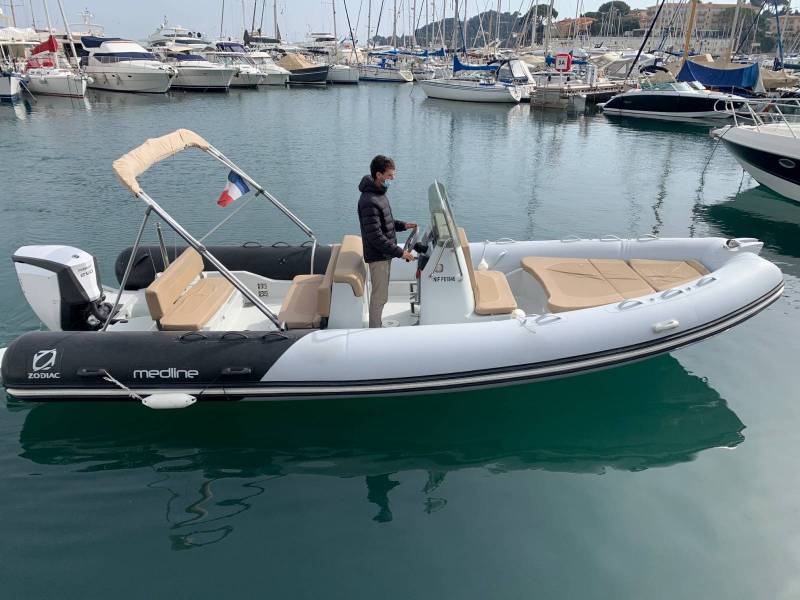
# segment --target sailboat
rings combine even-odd
[[[64,64],[58,53],[59,45],[55,35],[50,35],[46,41],[33,48],[31,57],[26,63],[25,74],[28,87],[33,94],[73,97],[84,97],[90,77],[80,72],[76,72]]]

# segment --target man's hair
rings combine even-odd
[[[371,175],[374,179],[377,173],[384,172],[388,169],[394,169],[395,165],[394,161],[390,158],[386,156],[382,155],[376,155],[372,160],[370,164],[370,171]]]

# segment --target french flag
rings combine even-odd
[[[250,189],[242,178],[235,171],[230,171],[228,177],[228,182],[217,201],[217,204],[222,207],[226,207],[235,200],[250,191]]]

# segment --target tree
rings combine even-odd
[[[620,0],[610,0],[612,1],[606,2],[599,7],[597,11],[599,13],[606,14],[612,11],[625,15],[629,14],[631,10],[630,6],[626,3]]]

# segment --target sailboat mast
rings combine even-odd
[[[333,33],[335,41],[334,42],[334,55],[333,59],[336,60],[338,55],[338,38],[336,22],[336,0],[331,0],[332,11],[333,25]]]
[[[684,64],[688,60],[691,37],[693,31],[697,4],[697,0],[691,0],[690,11],[689,17],[686,26],[683,57]]]
[[[726,54],[726,58],[727,62],[730,62],[735,49],[738,35],[736,35],[738,22],[739,13],[742,0],[737,0],[737,2],[734,14],[733,21],[731,29],[731,38],[729,47]]]
[[[49,33],[52,33],[52,29],[51,20],[49,13],[49,11],[46,0],[43,0],[44,9]]]
[[[273,9],[274,31],[274,38],[279,41],[279,34],[277,14],[277,0],[273,0]]]
[[[394,0],[393,7],[393,20],[392,39],[392,43],[393,49],[397,47],[396,31],[397,21],[397,0]]]
[[[544,34],[545,41],[544,54],[546,56],[548,55],[550,48],[550,40],[552,24],[552,15],[554,0],[550,0],[548,7],[547,16],[547,22]]]
[[[225,0],[222,0],[221,16],[220,25],[220,32],[219,37],[222,38],[223,36],[224,13],[225,9]]]
[[[257,6],[257,0],[253,0],[253,9],[251,25],[251,35],[254,30],[255,28],[255,22]]]
[[[77,52],[74,43],[73,38],[63,7],[62,0],[57,0],[59,8],[68,38],[73,57],[77,65],[79,64],[79,60]]]
[[[368,3],[367,27],[367,50],[369,51],[370,42],[371,36],[371,18],[372,0],[369,0]]]

